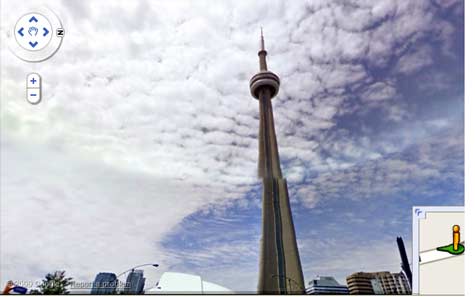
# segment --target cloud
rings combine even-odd
[[[386,82],[376,82],[368,87],[366,91],[362,94],[362,97],[363,101],[378,101],[392,99],[396,95],[396,91],[395,87],[391,84]]]
[[[434,184],[454,183],[463,184],[463,164],[458,161],[463,153],[463,139],[459,136],[451,138],[437,136],[433,138],[423,138],[424,144],[412,145],[405,150],[397,153],[387,154],[382,153],[367,156],[365,161],[361,162],[364,157],[356,155],[353,163],[347,161],[346,167],[334,159],[327,159],[331,166],[335,163],[341,166],[336,166],[331,170],[308,175],[304,184],[293,184],[297,189],[296,194],[302,201],[304,205],[315,206],[317,202],[323,199],[340,199],[345,196],[351,199],[362,199],[375,198],[381,195],[390,195],[403,192],[423,192],[437,194],[437,191],[433,188]],[[441,122],[431,122],[430,125],[441,127]]]
[[[421,47],[409,54],[405,55],[399,60],[397,68],[400,73],[409,74],[421,69],[431,64],[432,64],[432,52],[431,48],[427,47]]]
[[[8,277],[20,280],[35,280],[51,269],[65,269],[78,280],[90,281],[98,270],[118,272],[136,264],[151,262],[159,262],[164,270],[171,262],[158,247],[156,242],[168,233],[170,228],[180,222],[182,218],[199,210],[202,205],[220,197],[214,191],[222,192],[217,185],[212,189],[201,188],[197,190],[193,179],[181,180],[176,178],[158,177],[149,174],[119,170],[110,166],[102,165],[90,156],[87,160],[58,151],[53,154],[42,147],[2,141],[2,151],[1,170],[10,174],[2,176],[1,185],[2,209],[2,226],[9,226],[2,229],[2,268],[9,272]],[[21,240],[26,244],[18,244]]]

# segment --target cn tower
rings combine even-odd
[[[250,90],[253,97],[259,101],[260,118],[259,122],[259,149],[258,174],[262,181],[262,234],[260,250],[260,261],[258,287],[258,294],[305,294],[304,282],[289,200],[286,179],[282,177],[275,130],[271,99],[275,97],[279,91],[280,81],[279,77],[267,69],[266,57],[267,53],[265,49],[263,35],[261,30],[261,48],[258,53],[260,67],[260,71],[250,79]]]

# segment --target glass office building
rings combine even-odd
[[[318,295],[326,295],[345,294],[349,294],[349,291],[347,287],[338,283],[334,277],[328,276],[318,276],[317,278],[309,282],[309,287],[305,289],[307,294]]]
[[[124,294],[143,294],[145,282],[145,278],[143,276],[143,270],[133,270],[128,274],[124,290]]]
[[[97,274],[92,286],[91,294],[101,294],[99,295],[108,294],[115,294],[118,282],[116,275],[114,273],[102,272]]]

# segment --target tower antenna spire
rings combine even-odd
[[[260,45],[261,47],[258,53],[259,58],[260,70],[261,71],[267,71],[267,66],[266,57],[267,53],[265,49],[264,39],[263,34],[263,29],[261,25],[261,36]]]
[[[261,49],[263,51],[265,51],[264,39],[263,32],[263,27],[261,26]]]

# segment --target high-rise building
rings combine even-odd
[[[374,294],[379,295],[384,295],[384,290],[381,282],[377,279],[371,279],[371,283],[373,290]]]
[[[97,274],[92,286],[91,294],[99,295],[108,294],[115,294],[118,283],[117,276],[113,273],[103,272],[101,272]]]
[[[404,273],[401,272],[397,273],[392,273],[385,271],[387,272],[379,272],[373,273],[373,277],[378,281],[381,286],[385,295],[402,295],[411,294],[410,286],[406,277]]]
[[[315,279],[309,282],[309,287],[306,288],[306,294],[315,295],[338,295],[349,294],[348,287],[340,284],[336,281],[334,277],[328,276],[317,276]]]
[[[373,278],[373,277],[372,273],[361,272],[357,272],[352,274],[346,278],[349,291],[350,294],[365,295],[369,295],[374,294],[373,286],[371,282]]]
[[[143,276],[143,270],[132,270],[128,275],[123,293],[126,294],[143,294],[144,292],[145,279]]]
[[[261,29],[261,48],[258,53],[259,59],[260,71],[250,79],[250,90],[253,97],[259,101],[259,151],[258,174],[262,181],[262,234],[260,252],[260,263],[258,285],[258,293],[265,294],[285,294],[289,293],[298,294],[304,294],[305,292],[303,276],[289,200],[286,179],[282,176],[275,130],[271,99],[276,96],[279,90],[280,80],[278,76],[267,69],[266,57],[267,53],[264,46],[264,40]]]
[[[397,273],[391,273],[387,271],[382,272],[357,272],[347,277],[348,288],[351,294],[374,294],[397,295],[404,295],[411,294],[411,290],[407,279],[404,273],[401,272]]]

